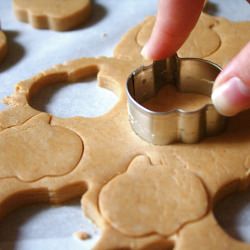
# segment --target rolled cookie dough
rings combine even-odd
[[[14,12],[18,20],[29,23],[35,28],[42,29],[50,29],[59,31],[63,31],[72,29],[81,24],[89,17],[91,9],[91,0],[28,0],[13,0],[13,6]]]
[[[153,233],[157,233],[161,235],[170,235],[177,231],[183,224],[191,221],[203,216],[207,209],[207,197],[206,192],[200,180],[190,172],[180,166],[174,166],[170,164],[165,164],[153,165],[148,157],[142,156],[137,156],[131,163],[126,173],[118,176],[104,186],[100,194],[100,210],[105,219],[116,229],[126,235],[137,236],[147,235]],[[126,186],[126,192],[123,191]]]
[[[230,119],[228,127],[224,133],[218,136],[208,138],[195,145],[177,144],[162,146],[155,146],[140,139],[129,126],[125,85],[128,76],[142,61],[121,55],[122,59],[108,58],[84,58],[56,66],[18,84],[13,95],[4,100],[13,107],[0,113],[0,141],[6,142],[10,137],[11,147],[17,152],[16,156],[7,157],[3,154],[0,160],[0,217],[22,205],[37,202],[59,203],[81,195],[83,212],[102,230],[102,236],[94,250],[127,249],[176,249],[180,250],[195,249],[221,249],[225,246],[233,246],[237,249],[250,250],[250,245],[244,244],[244,249],[222,230],[211,215],[214,203],[228,192],[246,188],[250,183],[250,159],[249,155],[250,145],[250,112],[248,111]],[[73,82],[97,74],[99,85],[113,91],[120,98],[114,108],[105,115],[95,118],[74,117],[69,119],[64,119],[34,110],[29,103],[30,98],[45,85],[63,82]],[[134,36],[128,36],[126,42],[131,45],[128,49],[137,55],[139,45],[134,43]],[[18,169],[14,168],[6,169],[16,157],[20,157]],[[64,156],[69,158],[60,169],[53,162],[60,163]],[[25,157],[22,157],[22,146],[25,142],[28,146],[25,150]],[[41,126],[46,136],[33,130]],[[61,147],[70,154],[57,154]],[[33,159],[41,159],[45,161],[42,165]],[[24,134],[31,138],[27,143],[24,139]],[[224,54],[218,54],[218,60],[222,60]],[[21,143],[19,148],[14,142]],[[209,231],[209,238],[205,237]],[[33,141],[34,136],[38,141]],[[208,239],[219,239],[218,241]]]
[[[19,142],[23,140],[23,132],[28,134],[27,128],[31,129],[31,135],[40,141],[33,143],[31,139],[27,143],[29,147],[25,149],[25,157],[19,159],[19,168],[9,174],[6,168],[14,159],[6,157],[0,160],[1,169],[0,186],[0,216],[4,215],[15,208],[28,203],[44,201],[52,203],[59,203],[83,194],[82,201],[83,212],[102,230],[102,236],[94,250],[125,249],[167,249],[177,245],[179,250],[187,250],[189,242],[178,237],[189,228],[196,228],[196,224],[208,231],[205,215],[211,212],[214,202],[229,183],[239,182],[237,187],[246,187],[249,183],[250,162],[249,157],[250,144],[249,119],[249,111],[231,119],[227,130],[221,135],[203,140],[201,143],[192,145],[178,144],[163,146],[155,146],[140,139],[132,130],[129,124],[127,110],[127,102],[124,83],[132,70],[136,67],[136,63],[112,58],[89,58],[74,61],[57,66],[30,79],[19,83],[14,94],[6,99],[7,103],[15,106],[1,113],[0,120],[1,127],[0,140],[4,140],[7,135]],[[97,73],[100,85],[115,92],[120,99],[112,110],[103,116],[95,118],[74,117],[69,119],[64,119],[35,111],[29,104],[29,99],[45,85],[63,82],[74,82]],[[68,153],[73,153],[74,157],[69,156],[73,162],[65,161],[65,169],[57,168],[51,160],[59,158],[57,147],[62,147],[64,143],[72,145]],[[231,245],[234,241],[222,231],[212,217],[212,222],[217,225],[209,228],[211,235],[220,229],[224,244]],[[33,126],[38,127],[42,125],[49,135],[40,137],[40,133],[34,133]],[[200,239],[202,231],[197,230],[192,245],[202,246]],[[81,139],[84,149],[82,157],[79,159],[80,142],[77,138]],[[40,157],[49,164],[35,164]],[[209,248],[213,249],[214,242],[205,241]],[[21,149],[13,144],[14,149],[21,156]],[[58,133],[56,137],[60,142],[54,143],[54,133]],[[45,145],[37,146],[44,141]],[[37,168],[40,172],[32,171]],[[29,156],[32,160],[26,161]],[[60,139],[65,137],[65,141]],[[63,153],[61,157],[67,155]]]
[[[7,53],[7,39],[5,34],[0,29],[0,62],[3,60]]]

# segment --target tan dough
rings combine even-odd
[[[204,58],[215,62],[223,66],[227,64],[239,51],[242,48],[249,42],[250,38],[250,22],[230,22],[229,20],[222,18],[218,18],[219,25],[214,26],[213,30],[219,34],[221,42],[220,47],[220,48],[216,50],[216,51],[208,56]]]
[[[42,114],[34,117],[27,121],[22,125],[16,126],[2,131],[0,138],[0,160],[6,164],[0,165],[0,178],[9,178],[14,176],[24,181],[33,181],[45,176],[62,175],[66,174],[76,167],[80,160],[83,154],[83,143],[79,136],[72,132],[64,128],[49,125],[50,116]],[[31,152],[39,152],[40,150],[41,154],[31,154]],[[49,153],[53,151],[53,154]]]
[[[245,189],[250,183],[250,130],[250,112],[245,112],[230,119],[226,131],[218,136],[204,139],[198,144],[177,144],[162,146],[155,146],[142,140],[132,131],[128,119],[125,83],[129,74],[138,66],[139,60],[130,60],[128,56],[125,60],[110,58],[89,58],[72,61],[52,68],[18,84],[13,95],[4,100],[11,108],[0,113],[0,146],[7,142],[9,149],[5,154],[0,154],[0,217],[23,205],[39,202],[59,203],[81,195],[83,212],[100,228],[102,235],[94,250],[127,249],[135,250],[170,249],[186,250],[191,249],[228,249],[250,249],[250,245],[239,243],[230,237],[220,228],[211,214],[215,202],[228,193],[240,189]],[[119,99],[114,108],[101,117],[93,118],[76,117],[64,119],[34,110],[29,104],[29,100],[45,85],[63,82],[75,82],[97,74],[99,85],[113,91]],[[132,42],[128,40],[129,50],[135,52]],[[218,60],[222,60],[223,55],[218,55]],[[133,35],[126,38],[134,39]],[[18,163],[18,168],[12,167]],[[208,231],[209,237],[205,238]]]
[[[151,98],[150,99],[143,103],[143,106],[150,110],[158,112],[164,112],[176,109],[181,109],[187,111],[193,111],[199,109],[208,104],[212,102],[211,101],[210,97],[204,95],[191,93],[186,93],[177,91],[175,87],[172,85],[165,85],[157,94],[157,95]]]
[[[4,59],[7,53],[7,39],[5,34],[0,29],[0,62]]]
[[[153,233],[157,233],[161,235],[170,235],[177,231],[182,225],[199,218],[205,214],[207,210],[207,201],[206,192],[200,180],[190,172],[180,166],[173,167],[170,162],[165,165],[152,165],[149,158],[142,156],[137,156],[131,163],[126,173],[115,178],[104,186],[100,194],[100,210],[105,219],[116,229],[126,235],[137,236],[141,236]],[[126,192],[123,191],[126,186]]]
[[[91,8],[91,0],[35,0],[13,0],[13,6],[14,12],[18,20],[29,23],[35,28],[42,29],[50,29],[59,31],[63,31],[72,29],[78,26],[86,21],[90,14]]]
[[[211,213],[198,222],[193,224],[189,225],[183,229],[180,233],[179,239],[175,250],[192,250],[196,249],[209,250],[249,250],[250,248],[248,244],[231,239],[228,235],[226,235],[217,223],[214,218],[212,213]]]

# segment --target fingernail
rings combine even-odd
[[[148,51],[148,46],[146,43],[141,51],[141,55],[142,55],[144,59],[149,60],[150,58]]]
[[[226,116],[231,116],[235,115],[240,112],[249,107],[250,99],[250,89],[241,79],[237,77],[234,77],[222,84],[221,83],[219,87],[215,88],[212,94],[212,101],[219,113],[220,113]]]

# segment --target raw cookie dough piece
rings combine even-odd
[[[72,29],[81,24],[89,17],[91,9],[91,0],[13,0],[13,4],[14,12],[18,20],[29,23],[35,28],[42,29],[51,29],[59,31],[63,31]]]
[[[46,176],[57,176],[66,174],[73,170],[78,164],[83,154],[83,144],[79,136],[71,131],[61,127],[53,126],[49,124],[50,117],[46,114],[41,114],[32,118],[20,126],[16,126],[6,129],[0,133],[0,178],[5,178],[16,177],[21,180],[26,181],[33,181]]]
[[[141,236],[156,233],[167,236],[172,234],[178,230],[182,225],[201,217],[207,212],[207,194],[200,180],[190,172],[181,167],[176,167],[174,163],[159,165],[152,165],[147,157],[143,156],[137,156],[131,163],[126,173],[115,178],[104,186],[100,194],[99,203],[101,213],[108,222],[116,229],[126,235],[137,236]]]
[[[7,53],[7,39],[4,33],[4,31],[3,33],[0,29],[0,62],[3,60]]]
[[[211,103],[211,101],[210,97],[204,95],[191,93],[186,93],[177,91],[177,89],[172,85],[165,85],[157,94],[157,95],[151,98],[142,104],[145,107],[150,110],[158,112],[164,112],[176,109],[181,109],[187,111],[193,111],[201,108],[206,105]]]

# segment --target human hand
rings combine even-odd
[[[204,0],[159,0],[158,9],[155,25],[153,29],[152,34],[149,40],[141,52],[144,57],[150,59],[154,60],[158,60],[163,59],[170,56],[176,52],[180,48],[187,38],[197,22],[203,8]]]
[[[176,52],[182,45],[195,25],[203,8],[204,0],[159,0],[158,12],[155,25],[151,36],[149,40],[142,50],[142,55],[146,58],[154,60],[159,60],[170,56]],[[243,110],[250,108],[250,41],[246,46],[225,68],[217,78],[215,82],[212,96],[212,100],[217,110],[224,115],[231,116],[236,114]]]
[[[234,57],[230,63],[226,66],[217,78],[215,82],[213,91],[212,98],[213,103],[218,111],[223,114],[227,116],[232,116],[242,111],[250,108],[250,41],[242,50],[241,50],[239,54]]]

